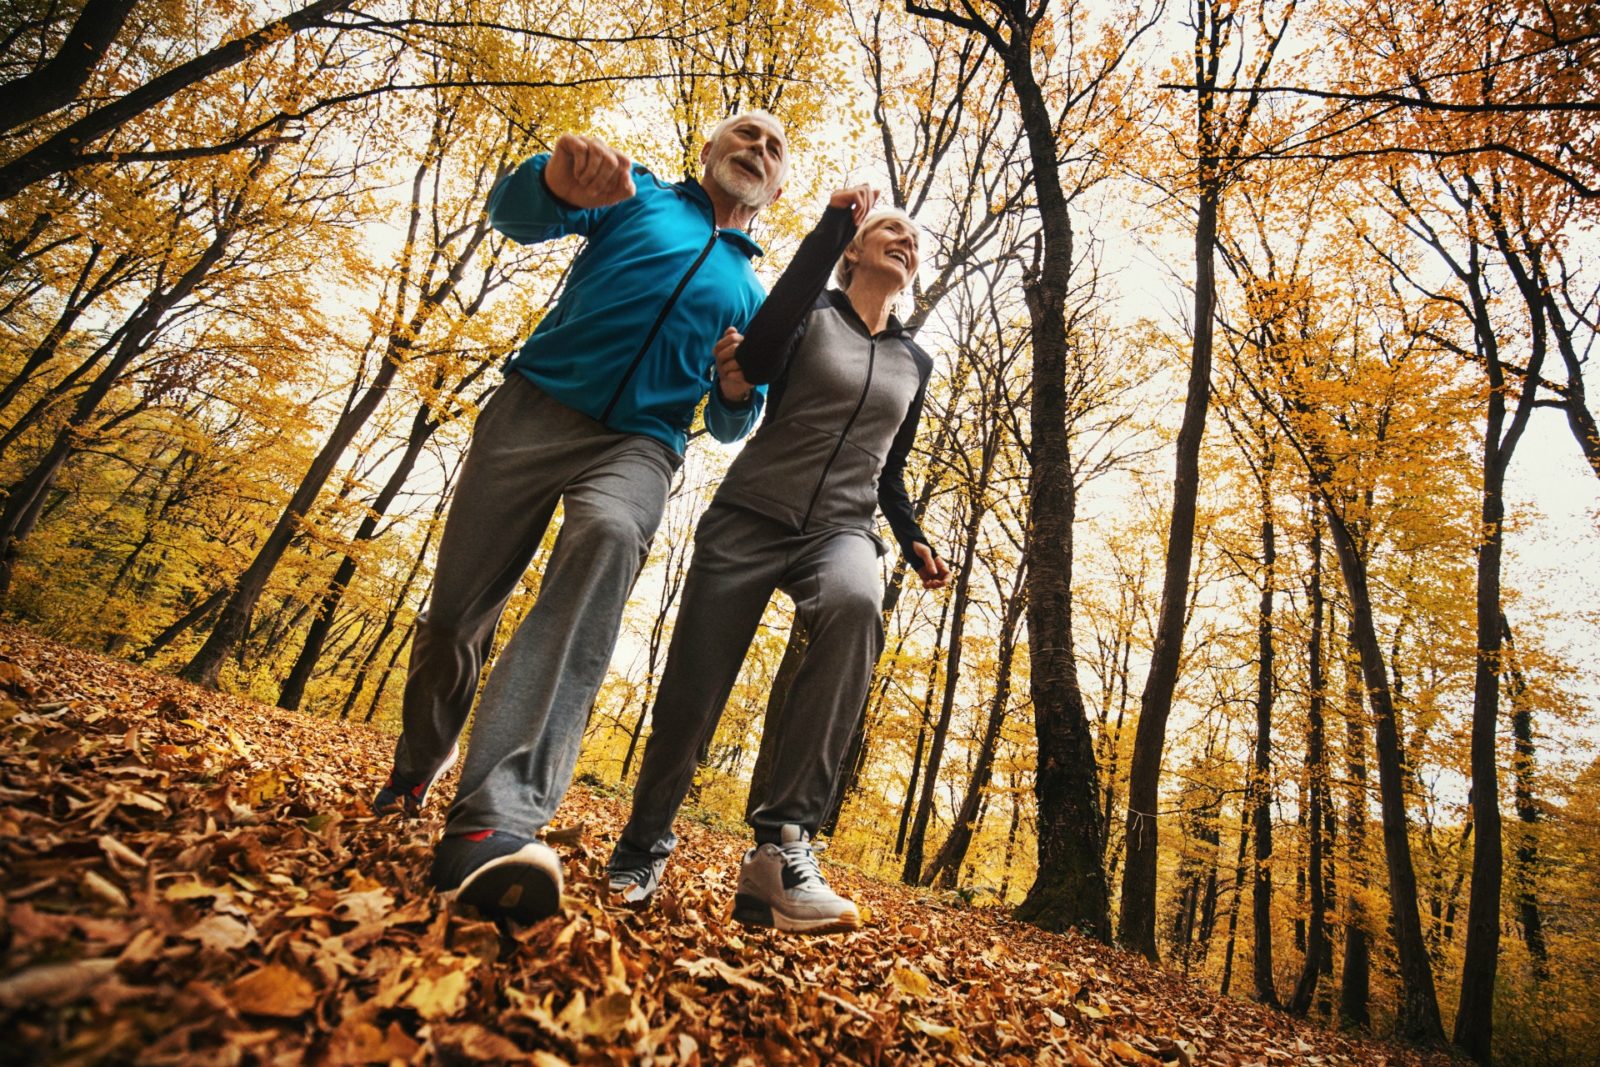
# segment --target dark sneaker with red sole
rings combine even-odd
[[[540,840],[494,830],[445,836],[437,846],[430,876],[436,890],[459,905],[473,909],[488,919],[525,926],[559,913],[563,883],[558,855]]]

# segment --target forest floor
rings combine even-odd
[[[641,912],[606,906],[600,884],[605,856],[625,813],[620,799],[577,786],[557,818],[568,887],[564,913],[505,938],[492,925],[453,914],[423,880],[443,804],[418,824],[370,818],[365,803],[387,769],[393,738],[371,728],[303,716],[229,697],[5,627],[0,636],[0,1057],[10,1063],[278,1064],[459,1063],[605,1064],[1034,1063],[1116,1067],[1169,1064],[1448,1065],[1446,1055],[1351,1038],[1212,991],[1086,938],[1047,934],[996,911],[862,877],[836,863],[827,866],[836,887],[871,909],[862,931],[810,939],[740,926],[729,915],[742,837],[685,821],[684,840],[654,906]]]

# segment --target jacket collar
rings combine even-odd
[[[674,186],[680,193],[700,206],[709,221],[714,221],[714,207],[709,196],[698,180],[690,177],[686,177]],[[736,228],[726,227],[719,230],[719,235],[726,238],[747,255],[752,257],[764,255],[764,251],[760,245],[744,231]]]
[[[889,337],[908,339],[905,327],[895,315],[891,312],[884,330],[875,336],[859,315],[847,296],[842,290],[835,288],[828,288],[825,295],[832,306],[847,316],[847,320],[855,324],[864,336],[880,338]]]

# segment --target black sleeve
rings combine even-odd
[[[736,352],[736,358],[747,381],[756,385],[770,383],[782,374],[801,335],[806,317],[823,291],[833,267],[856,231],[850,209],[828,207],[816,226],[802,242],[795,256],[778,280],[744,333],[744,338]]]
[[[917,523],[905,485],[905,464],[918,430],[928,379],[924,376],[894,439],[879,478],[878,493],[879,506],[889,523],[903,556],[915,571],[922,564],[912,548],[917,541],[927,545],[937,558],[937,553]]]

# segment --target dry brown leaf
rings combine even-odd
[[[228,1001],[240,1013],[288,1018],[300,1015],[310,1010],[315,1004],[316,990],[307,978],[280,964],[269,964],[229,984],[227,991]]]
[[[580,1016],[573,1027],[574,1036],[583,1039],[593,1038],[605,1042],[614,1041],[627,1025],[631,1012],[631,999],[626,993],[612,993],[595,1000]]]
[[[1139,1067],[1161,1067],[1161,1061],[1141,1051],[1130,1044],[1119,1039],[1111,1039],[1106,1042],[1107,1050],[1123,1062]]]
[[[464,1010],[470,986],[471,974],[482,962],[475,957],[444,956],[432,962],[423,973],[419,974],[403,1002],[426,1020],[449,1018]]]
[[[343,1023],[331,1034],[324,1063],[328,1067],[342,1067],[374,1063],[388,1063],[396,1060],[410,1061],[420,1048],[420,1044],[405,1033],[396,1022],[391,1022],[386,1031],[380,1031],[373,1023],[351,1018]]]
[[[200,942],[206,950],[218,953],[226,953],[240,949],[256,940],[257,934],[254,928],[249,924],[227,915],[214,914],[194,924],[180,935],[187,939]]]
[[[965,1037],[959,1028],[937,1023],[910,1014],[903,1016],[903,1023],[911,1030],[937,1039],[948,1044],[958,1053],[965,1054],[970,1050]]]
[[[914,968],[906,966],[896,966],[891,973],[891,982],[896,991],[902,996],[917,999],[924,999],[932,996],[934,992],[931,982],[924,974]]]
[[[342,919],[359,924],[380,921],[393,909],[393,896],[386,890],[379,887],[369,890],[347,893],[340,897],[333,910]]]
[[[733,967],[718,957],[702,957],[697,959],[680,958],[673,964],[697,978],[717,977],[730,985],[748,992],[762,994],[770,994],[771,989],[747,976],[754,969],[754,965],[741,969]]]

